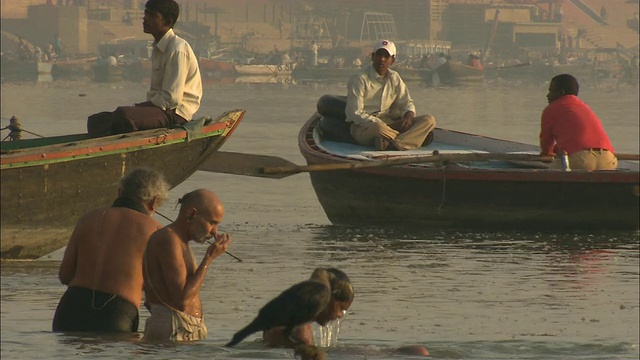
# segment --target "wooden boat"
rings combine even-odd
[[[297,66],[292,73],[292,77],[298,81],[321,81],[344,82],[346,83],[351,76],[360,70],[359,68],[339,68],[323,67],[301,66]]]
[[[408,67],[393,67],[393,70],[397,71],[405,82],[417,82],[430,83],[433,71],[430,69],[420,69]]]
[[[78,217],[89,209],[110,204],[117,192],[118,180],[126,170],[139,166],[152,167],[162,172],[173,188],[194,173],[205,159],[220,148],[238,125],[244,115],[245,110],[232,110],[222,114],[216,119],[199,119],[189,123],[189,131],[182,128],[148,130],[99,138],[90,139],[87,134],[80,134],[1,142],[1,243],[0,258],[37,258],[64,246]]]
[[[289,84],[296,84],[295,79],[286,75],[242,75],[238,76],[233,79],[233,83],[238,83],[261,84],[280,84],[284,83]]]
[[[44,77],[50,77],[51,75],[53,63],[49,62],[32,60],[27,61],[18,59],[5,59],[2,57],[0,66],[2,79],[6,81],[37,81]]]
[[[290,75],[295,68],[295,64],[279,65],[252,65],[236,64],[235,68],[238,75],[266,75],[281,76],[286,74]]]
[[[536,83],[548,81],[555,75],[553,65],[542,62],[526,62],[524,63],[512,64],[500,66],[489,66],[485,68],[485,77],[488,79],[498,79],[510,81],[530,81]]]
[[[52,72],[52,76],[54,80],[63,80],[61,79],[78,80],[88,78],[92,76],[96,58],[92,56],[92,58],[65,60],[58,60],[53,63]]]
[[[293,70],[292,76],[299,81],[334,81],[347,82],[350,77],[361,69],[354,68],[307,67],[298,67]],[[461,64],[457,64],[451,63],[450,67],[438,71],[440,74],[438,83],[461,83],[482,81],[484,78],[484,71]],[[419,69],[403,66],[392,67],[393,70],[397,71],[405,82],[421,82],[429,85],[433,85],[433,70],[429,69]]]
[[[93,68],[94,70],[94,81],[99,82],[104,82],[108,83],[115,82],[119,82],[124,80],[125,68],[121,66],[117,65],[105,64],[95,64]]]
[[[237,75],[236,69],[234,63],[230,61],[226,61],[218,60],[211,58],[199,57],[199,67],[203,78],[214,78],[231,77]]]
[[[462,82],[480,82],[484,80],[485,75],[485,71],[477,68],[460,63],[456,62],[447,62],[444,66],[448,66],[452,74],[453,82],[459,83]]]
[[[320,115],[316,112],[300,129],[298,141],[300,150],[307,162],[312,184],[323,209],[332,223],[346,225],[389,226],[408,226],[479,230],[591,230],[624,229],[637,230],[639,226],[639,167],[636,161],[620,161],[616,171],[566,171],[549,169],[546,162],[550,158],[537,156],[538,146],[486,137],[439,128],[434,131],[435,141],[427,146],[411,151],[375,151],[371,148],[344,142],[328,140],[319,128]],[[432,155],[435,149],[440,155]]]

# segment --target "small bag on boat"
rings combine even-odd
[[[113,112],[105,112],[94,114],[89,116],[87,122],[87,130],[90,138],[94,138],[107,136],[111,135],[111,128],[113,121]]]
[[[357,144],[357,143],[350,133],[350,124],[343,120],[338,119],[330,116],[322,116],[318,125],[322,138],[333,141]]]
[[[346,122],[346,115],[345,111],[346,105],[346,96],[328,95],[324,95],[317,101],[317,111],[322,117],[319,122],[318,126],[321,132],[322,137],[328,140],[350,143],[357,143],[350,133],[350,124]]]
[[[339,120],[346,120],[346,115],[345,111],[346,107],[346,96],[332,95],[327,94],[320,97],[317,103],[317,110],[319,114],[335,118]]]

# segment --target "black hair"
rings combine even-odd
[[[327,272],[329,272],[330,276],[330,280],[332,296],[334,300],[342,302],[352,302],[354,298],[354,292],[353,287],[349,278],[344,272],[335,268],[326,268]]]
[[[180,12],[180,8],[178,4],[175,0],[148,0],[145,5],[145,9],[149,11],[156,12],[162,15],[163,19],[169,23],[168,25],[173,28],[179,16]]]
[[[577,79],[571,75],[567,74],[561,74],[552,78],[551,82],[552,82],[554,89],[562,92],[567,95],[573,95],[577,96],[579,92],[579,85]]]

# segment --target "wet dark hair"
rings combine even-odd
[[[163,19],[169,22],[168,26],[173,27],[177,21],[180,13],[180,8],[178,4],[175,0],[148,0],[145,5],[145,9],[149,11],[156,12],[162,15]]]
[[[577,79],[571,75],[567,74],[561,74],[552,78],[551,82],[552,82],[554,90],[558,90],[562,92],[567,95],[573,95],[577,96],[579,92],[579,85]]]
[[[326,268],[327,272],[329,272],[330,276],[330,282],[332,294],[332,298],[336,301],[343,302],[352,302],[354,298],[354,290],[350,280],[348,276],[342,271],[335,268]]]

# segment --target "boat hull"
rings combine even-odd
[[[432,178],[405,178],[399,181],[397,176],[364,171],[338,172],[326,172],[310,173],[311,181],[321,204],[331,223],[339,225],[348,225],[432,227],[465,230],[531,230],[535,231],[578,230],[596,231],[609,229],[638,230],[638,199],[632,184],[609,184],[604,195],[594,197],[585,195],[602,193],[603,183],[561,182],[537,182],[507,180],[449,179],[446,172]]]
[[[110,205],[117,192],[119,178],[129,169],[141,166],[151,167],[163,173],[172,189],[193,174],[207,157],[221,147],[242,118],[244,111],[236,110],[223,114],[215,123],[205,126],[202,136],[196,136],[187,140],[186,130],[157,129],[95,139],[84,140],[73,143],[48,146],[49,150],[60,148],[59,152],[41,152],[28,150],[25,155],[18,151],[8,154],[3,151],[1,198],[1,258],[11,258],[30,259],[37,258],[63,247],[66,243],[76,221],[86,211],[96,207]],[[40,153],[41,160],[34,159]],[[11,159],[20,156],[24,159]]]
[[[411,165],[317,172],[310,172],[311,183],[329,220],[335,225],[431,227],[465,230],[533,230],[537,231],[620,230],[638,230],[640,215],[638,197],[639,176],[637,163],[627,170],[590,172],[582,171],[567,172],[556,170],[527,168],[513,169],[473,169],[455,164],[443,164],[431,167]],[[299,137],[299,147],[308,164],[324,164],[356,161],[327,152],[319,146],[313,129],[318,117],[312,117],[301,130]],[[530,151],[535,146],[436,129],[435,138],[440,141],[449,139],[476,146],[486,143],[484,150],[489,152]]]

